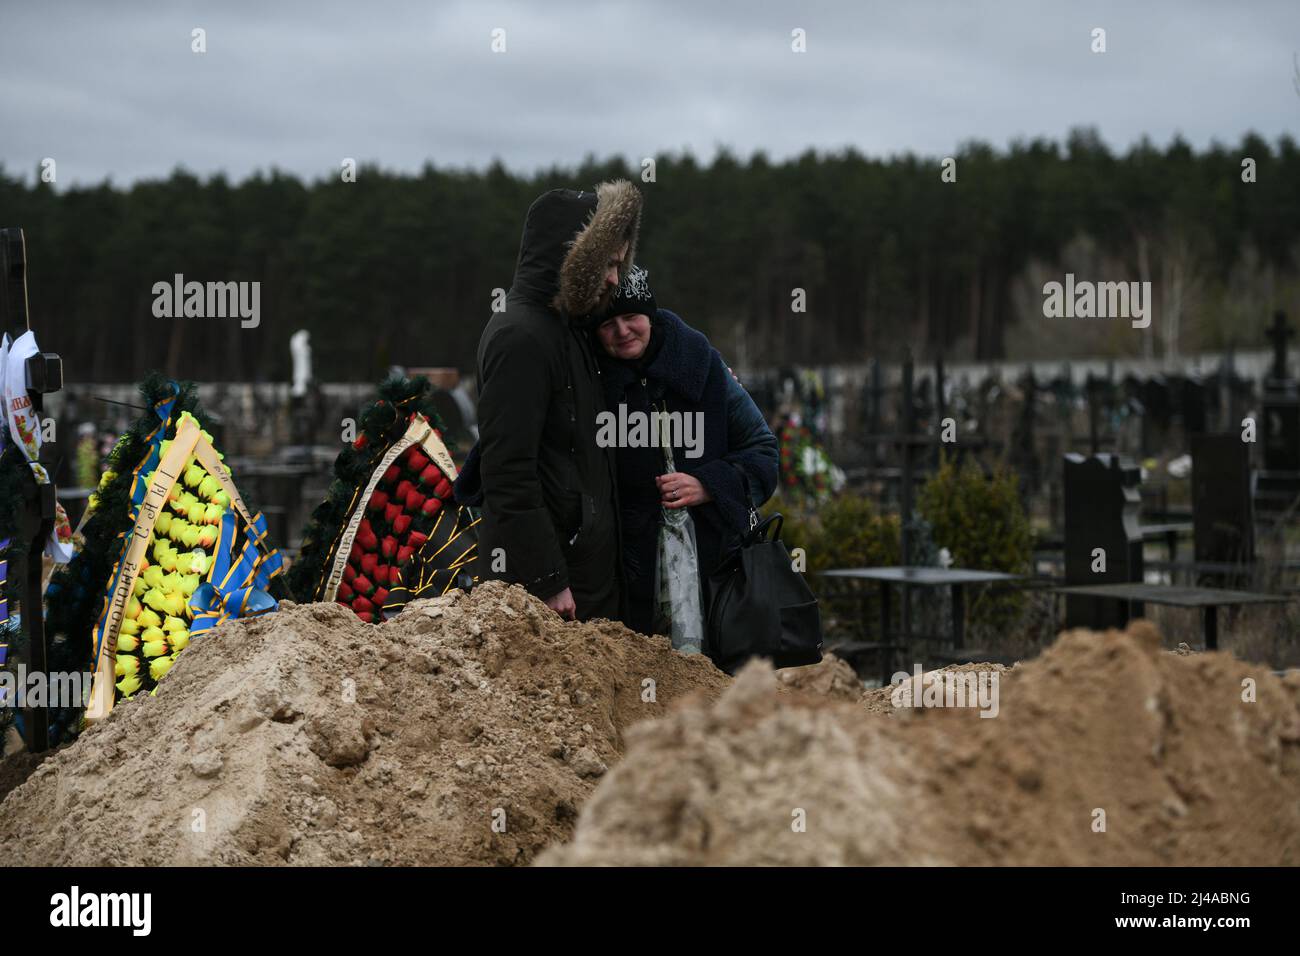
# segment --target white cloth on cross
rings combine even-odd
[[[39,485],[50,483],[50,476],[38,460],[42,439],[41,422],[28,394],[26,384],[26,364],[28,359],[40,353],[33,331],[29,330],[12,341],[7,333],[0,342],[0,393],[3,397],[7,428],[0,428],[0,452],[10,442],[22,450]],[[56,504],[55,526],[44,550],[56,563],[66,563],[72,558],[73,548],[68,521],[61,505]]]

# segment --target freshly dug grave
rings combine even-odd
[[[799,865],[852,864],[1300,865],[1300,681],[1219,653],[1182,655],[1161,651],[1159,633],[1144,621],[1123,632],[1068,632],[1038,659],[999,672],[998,715],[982,719],[977,709],[892,709],[893,718],[881,717],[880,691],[867,692],[857,703],[778,693],[771,669],[752,663],[716,703],[699,703],[632,730],[627,754],[585,804],[571,843],[542,853],[538,864]],[[1254,683],[1255,701],[1242,700],[1247,678]]]
[[[45,761],[0,804],[0,842],[10,865],[311,864],[520,864],[570,834],[578,810],[608,766],[620,758],[629,724],[666,713],[670,704],[693,691],[713,700],[731,680],[703,657],[675,654],[666,638],[643,638],[612,622],[565,623],[524,591],[494,583],[409,605],[396,620],[375,627],[337,604],[283,605],[278,613],[224,624],[192,644],[159,686],[158,694],[120,703],[109,718]]]

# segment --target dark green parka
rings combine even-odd
[[[597,416],[605,407],[600,375],[584,319],[601,313],[614,291],[603,283],[606,265],[625,241],[630,245],[620,270],[620,280],[632,266],[641,211],[641,195],[629,181],[602,183],[594,193],[555,189],[539,197],[528,210],[514,277],[502,311],[492,316],[481,337],[477,356],[479,444],[470,455],[457,486],[457,499],[483,508],[479,534],[480,575],[522,584],[543,600],[571,588],[579,619],[621,617],[622,591],[614,449],[596,446]]]

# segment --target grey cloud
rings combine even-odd
[[[327,3],[73,3],[9,6],[0,31],[0,161],[8,172],[30,176],[44,155],[58,160],[60,185],[165,175],[179,165],[201,174],[223,171],[236,178],[273,166],[310,178],[334,173],[345,155],[412,172],[424,164],[482,166],[496,157],[516,171],[577,162],[587,154],[639,157],[687,148],[706,160],[722,144],[743,156],[760,148],[773,158],[850,146],[877,156],[908,151],[942,156],[973,137],[1001,146],[1016,137],[1062,137],[1075,125],[1094,125],[1116,149],[1147,135],[1160,144],[1179,133],[1195,145],[1234,141],[1251,129],[1270,138],[1295,130],[1300,103],[1292,82],[1300,39],[1300,6],[1292,2],[1064,3],[1035,1],[885,4],[856,2],[712,4],[695,0],[627,0],[621,3]],[[191,54],[188,35],[196,25],[208,30],[208,54]],[[494,56],[488,46],[493,27],[506,28],[509,52]],[[790,53],[790,30],[808,30],[808,54]],[[1108,53],[1090,53],[1090,30],[1106,28]]]

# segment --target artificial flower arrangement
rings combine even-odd
[[[793,417],[788,419],[779,427],[777,435],[780,447],[781,480],[790,493],[803,495],[809,499],[816,500],[823,499],[828,492],[831,464],[820,444],[816,441],[810,429]]]
[[[451,489],[458,472],[443,438],[430,383],[423,378],[391,377],[379,387],[379,398],[359,416],[360,435],[336,457],[334,478],[325,500],[314,510],[289,576],[290,591],[299,602],[334,601],[347,607],[366,623],[379,623],[396,615],[412,599],[441,595],[454,587],[470,588],[476,580],[477,538],[473,529],[479,519],[470,509],[456,506]]]
[[[140,388],[154,409],[119,439],[88,507],[82,530],[85,544],[69,564],[54,575],[46,592],[48,630],[61,638],[62,656],[72,662],[93,661],[90,699],[84,715],[88,722],[107,716],[115,701],[154,691],[192,639],[226,619],[265,613],[279,608],[281,556],[268,542],[265,518],[248,510],[204,425],[192,383],[180,385],[153,374]]]

